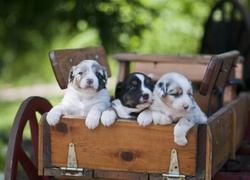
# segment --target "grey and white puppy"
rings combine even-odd
[[[172,73],[168,73],[162,76],[158,81],[155,87],[153,95],[154,100],[150,107],[146,110],[140,113],[137,119],[138,123],[143,126],[149,125],[153,122],[155,124],[164,125],[169,124],[173,122],[177,122],[174,128],[174,140],[178,145],[183,146],[187,144],[186,134],[190,128],[199,123],[207,123],[207,118],[195,101],[193,97],[193,91],[191,83],[186,77],[178,73]]]
[[[106,108],[110,106],[110,97],[106,88],[107,78],[108,80],[107,73],[104,67],[100,65],[97,61],[91,60],[84,60],[77,65],[78,66],[73,66],[69,74],[68,83],[67,89],[61,102],[50,110],[47,116],[47,122],[51,125],[57,124],[61,116],[66,115],[74,115],[85,116],[86,118],[85,125],[90,129],[94,129],[99,125],[99,121],[102,113]]]

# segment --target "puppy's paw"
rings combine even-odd
[[[152,123],[153,119],[152,118],[152,112],[149,110],[145,110],[141,112],[137,118],[137,123],[138,121],[139,125],[144,126],[146,126]]]
[[[167,115],[157,111],[153,111],[152,114],[153,122],[156,126],[157,124],[161,125],[165,125],[170,124],[172,123],[172,119],[168,116]]]
[[[86,119],[85,123],[88,128],[90,129],[94,129],[99,125],[100,113],[101,112],[94,111],[90,111],[87,116]]]
[[[141,110],[145,109],[149,107],[151,103],[150,102],[147,102],[143,103],[136,105],[136,109],[141,109]]]
[[[60,114],[62,113],[53,109],[50,111],[49,111],[46,118],[49,125],[56,125],[59,121],[62,114]]]
[[[174,136],[174,142],[180,146],[185,146],[187,143],[188,142],[185,136]]]
[[[203,116],[202,114],[200,119],[202,120],[200,120],[202,124],[203,123],[207,123],[207,117],[204,113]]]
[[[104,126],[109,126],[113,124],[117,118],[117,115],[114,109],[113,108],[109,108],[107,109],[103,112],[101,117],[101,121]]]

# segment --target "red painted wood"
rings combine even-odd
[[[35,180],[43,179],[47,179],[47,177],[38,176],[37,170],[38,160],[37,162],[38,154],[38,120],[36,116],[36,112],[42,114],[49,111],[53,107],[46,99],[39,97],[30,97],[23,102],[20,107],[17,113],[12,127],[8,145],[8,149],[7,154],[5,170],[5,180],[15,180],[17,176],[17,171],[18,163],[20,163],[23,168],[29,179],[37,179]],[[32,144],[33,149],[35,158],[34,162],[31,160],[24,150],[22,146],[23,137],[23,133],[24,129],[28,123],[30,127]]]

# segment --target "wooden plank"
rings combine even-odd
[[[108,179],[114,179],[131,180],[148,180],[148,174],[142,173],[135,173],[125,172],[113,171],[109,171],[95,170],[94,173],[94,177],[96,178],[105,179],[103,178]]]
[[[218,111],[208,118],[208,125],[207,138],[208,136],[207,145],[207,151],[209,152],[208,148],[211,147],[211,155],[208,155],[206,162],[207,164],[207,172],[211,171],[211,176],[213,176],[225,163],[228,159],[234,158],[236,151],[243,139],[246,132],[246,126],[248,118],[249,100],[249,95],[245,94],[241,94],[238,98],[231,102],[226,105]]]
[[[112,55],[112,58],[117,60],[120,61],[132,61],[143,62],[148,63],[146,62],[157,63],[181,63],[181,64],[186,63],[197,64],[195,63],[204,64],[208,64],[209,61],[211,57],[211,55],[203,55],[185,54],[178,54],[174,55],[168,54],[149,54],[131,53],[117,53]]]
[[[196,174],[196,178],[199,179],[204,179],[206,175],[206,155],[210,154],[206,152],[212,152],[208,149],[209,150],[206,150],[207,146],[205,142],[207,141],[207,125],[205,124],[199,124],[198,127],[198,131],[197,148],[197,159]]]
[[[39,131],[38,154],[38,174],[40,175],[44,175],[44,168],[47,167],[51,167],[51,150],[50,127],[46,120],[46,117],[47,113],[44,113],[42,117],[39,124]]]
[[[229,108],[226,107],[221,109],[211,116],[209,119],[208,125],[211,133],[211,137],[212,143],[211,141],[212,152],[211,150],[212,155],[211,164],[211,175],[213,176],[225,163],[229,158],[232,150],[231,143],[233,137],[232,136],[233,126],[232,119],[233,121],[232,115],[232,111],[231,107]]]
[[[244,138],[247,133],[247,129],[249,117],[249,110],[250,106],[249,99],[250,101],[249,94],[245,93],[243,93],[239,95],[239,97],[234,101],[233,101],[231,105],[233,109],[233,116],[235,124],[235,148],[238,149]]]
[[[44,168],[44,175],[47,176],[52,176],[56,177],[56,179],[87,179],[92,179],[93,177],[93,170],[88,169],[84,169],[81,171],[66,171],[68,170],[57,168],[51,167],[49,168]],[[76,173],[77,175],[77,176],[75,175]],[[66,174],[68,175],[65,175]]]
[[[181,73],[194,83],[195,82],[201,82],[205,73],[207,66],[207,64],[189,63],[181,63],[183,64],[177,63],[150,63],[136,62],[135,64],[134,71],[146,73],[144,74],[153,74],[153,80],[156,81],[163,75],[166,73],[173,72]]]
[[[123,81],[126,76],[130,73],[130,64],[131,63],[127,62],[120,61],[119,64],[119,70],[118,77],[118,81]]]
[[[68,78],[69,72],[72,66],[75,66],[83,60],[87,60],[89,59],[98,61],[98,62],[106,68],[108,76],[110,77],[111,75],[108,62],[106,55],[106,53],[103,47],[87,47],[89,48],[69,49],[56,50],[49,52],[49,56],[52,67],[56,78],[58,83],[61,88],[61,89],[65,89],[67,86],[68,82]]]
[[[173,148],[177,150],[179,159],[180,173],[188,175],[195,176],[196,170],[196,150],[197,126],[193,127],[189,132],[187,136],[189,142],[186,146],[182,147],[174,143],[173,138],[173,124],[165,126],[151,125],[144,127],[139,126],[136,121],[118,121],[110,127],[105,127],[101,125],[93,130],[86,129],[84,118],[72,116],[63,116],[58,125],[51,127],[51,165],[57,167],[66,166],[67,162],[68,144],[72,142],[75,144],[75,148],[78,166],[91,169],[123,171],[151,173],[164,173],[168,172],[171,151]]]
[[[228,83],[230,75],[230,77],[235,76],[234,71],[232,71],[236,65],[237,62],[239,58],[239,51],[234,50],[236,51],[232,51],[217,55],[212,57],[209,63],[203,79],[201,85],[200,90],[199,92],[203,95],[211,94],[212,93],[214,89],[223,88],[225,87],[226,83]]]
[[[39,125],[38,138],[38,175],[43,175],[43,166],[44,168],[43,161],[43,145],[44,141],[43,136],[44,131],[43,130],[42,122],[40,121]]]

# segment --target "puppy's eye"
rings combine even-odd
[[[83,74],[83,72],[79,72],[78,75],[82,76]]]
[[[134,80],[135,81],[133,81],[130,83],[135,86],[139,83],[138,82]]]
[[[158,85],[159,88],[160,86],[160,89],[163,85],[163,83],[161,81]]]
[[[193,98],[193,94],[192,93],[188,93],[188,96],[191,98]]]
[[[176,98],[178,98],[182,95],[179,93],[174,93],[170,94],[170,95]]]

